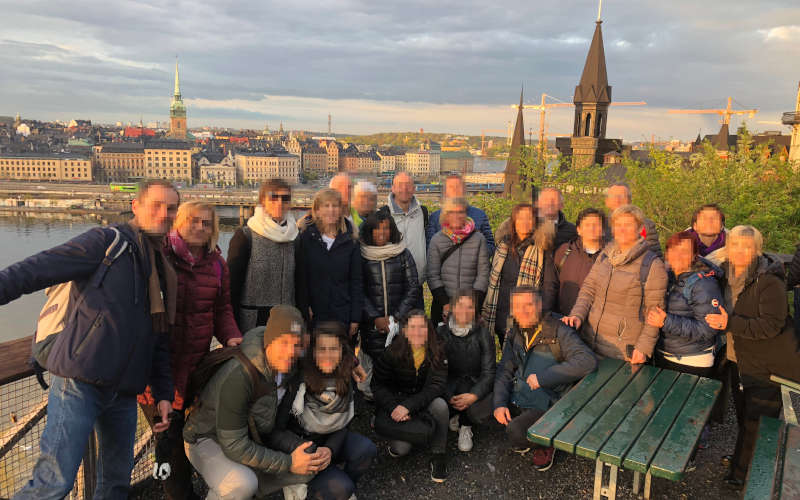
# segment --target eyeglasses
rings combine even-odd
[[[285,203],[287,203],[291,201],[291,194],[287,194],[269,193],[269,196],[271,200],[275,201],[279,200]]]

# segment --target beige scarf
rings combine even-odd
[[[285,225],[278,224],[271,216],[265,212],[262,206],[257,206],[253,216],[248,219],[247,226],[256,233],[277,243],[281,243],[293,241],[298,236],[299,232],[295,218],[291,211],[287,212],[285,218]]]
[[[371,246],[362,243],[360,246],[362,257],[367,260],[374,261],[384,261],[394,257],[402,253],[406,247],[403,239],[397,244],[388,243],[382,246]]]
[[[130,225],[136,233],[141,247],[147,252],[150,264],[150,270],[148,278],[148,294],[150,305],[150,312],[154,331],[158,333],[168,333],[170,325],[174,324],[176,315],[177,299],[177,274],[172,266],[163,254],[161,246],[142,231],[135,222],[131,220]],[[164,274],[164,280],[167,288],[165,297],[162,291],[158,274],[156,259],[160,259],[161,264]]]

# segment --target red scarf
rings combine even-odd
[[[467,217],[465,225],[461,229],[453,230],[446,222],[442,226],[442,233],[446,236],[456,245],[460,244],[461,242],[475,230],[475,224],[472,218]]]

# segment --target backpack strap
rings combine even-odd
[[[559,273],[559,275],[566,261],[572,250],[573,249],[569,246],[568,246],[565,251],[565,252],[560,260],[557,264],[557,269]]]
[[[122,235],[118,228],[110,226],[108,227],[114,234],[112,241],[107,248],[103,260],[91,280],[92,286],[99,287],[112,264],[129,248],[129,242]]]
[[[640,280],[641,291],[640,312],[643,306],[645,294],[645,285],[650,272],[650,270],[655,259],[660,258],[653,252],[648,250],[645,254],[641,263],[639,280]],[[643,315],[643,311],[639,313]]]
[[[249,376],[254,390],[254,401],[272,392],[272,388],[271,385],[266,383],[260,376],[260,372],[240,349],[233,351],[235,356],[245,369]]]
[[[424,229],[427,230],[427,229],[429,225],[429,213],[427,207],[424,205],[420,204],[420,207],[423,214]]]
[[[464,238],[459,244],[456,244],[447,249],[442,255],[440,262],[440,265],[443,265],[445,262],[451,255],[477,232],[477,229],[471,233]]]

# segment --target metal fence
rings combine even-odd
[[[31,478],[33,468],[39,456],[39,441],[46,422],[47,400],[47,391],[43,390],[34,376],[28,375],[0,386],[0,499],[9,498]],[[154,456],[154,440],[149,426],[140,408],[134,450],[135,464],[131,480],[133,485],[151,478]],[[72,500],[91,498],[96,481],[96,447],[91,440],[87,445],[87,453],[77,475],[74,487],[68,498]],[[49,381],[49,374],[45,374],[45,380]]]

